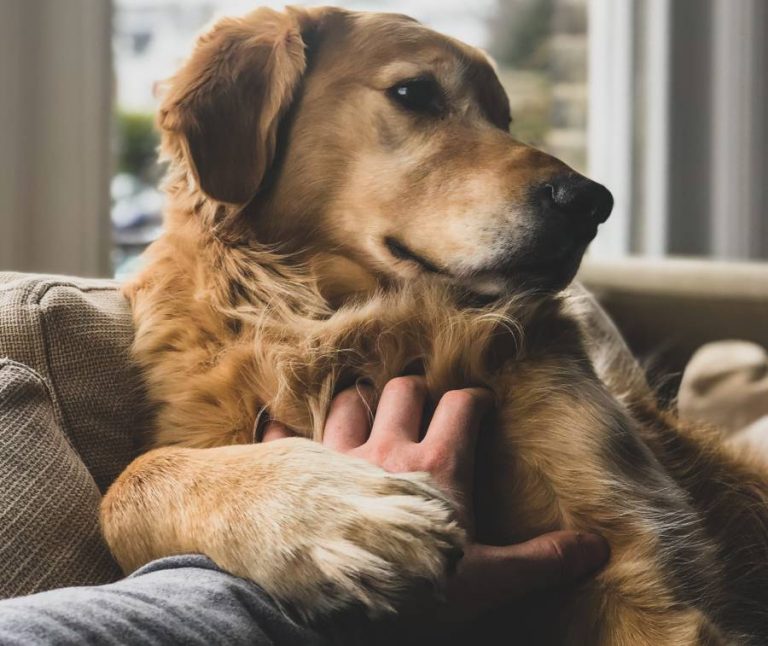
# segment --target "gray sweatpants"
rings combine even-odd
[[[122,581],[102,586],[66,588],[0,601],[0,646],[71,645],[169,645],[174,644],[214,646],[218,644],[260,646],[326,646],[329,642],[318,634],[293,622],[281,612],[267,594],[254,584],[221,571],[206,556],[187,555],[161,559],[147,565]]]

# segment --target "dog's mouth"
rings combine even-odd
[[[503,273],[511,279],[515,284],[525,288],[534,288],[546,291],[560,291],[569,285],[575,277],[580,266],[586,246],[578,245],[567,251],[556,256],[544,259],[514,261],[505,266]]]
[[[415,263],[428,273],[451,275],[448,271],[439,267],[434,263],[414,252],[404,244],[391,236],[387,236],[384,240],[385,245],[393,257],[399,260],[409,261]]]
[[[586,246],[579,246],[557,256],[544,259],[514,259],[485,270],[480,270],[467,274],[458,275],[415,252],[402,242],[394,237],[388,236],[384,240],[385,245],[391,255],[398,260],[413,263],[427,273],[439,275],[470,289],[475,289],[481,293],[488,295],[493,292],[500,294],[513,289],[533,289],[556,292],[565,288],[575,278]]]

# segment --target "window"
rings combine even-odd
[[[512,130],[517,138],[547,150],[585,173],[587,169],[587,117],[588,97],[587,74],[587,0],[479,0],[472,4],[457,0],[360,0],[335,3],[353,9],[407,13],[437,30],[488,50],[498,63],[500,77],[510,97],[514,119]],[[113,46],[116,75],[117,172],[111,183],[114,244],[113,262],[118,278],[134,272],[141,250],[161,232],[162,196],[157,187],[162,171],[155,162],[154,150],[158,142],[153,126],[156,103],[154,89],[157,82],[171,75],[192,47],[196,33],[218,15],[241,14],[254,7],[251,0],[115,0]],[[280,9],[283,2],[259,2]]]
[[[615,210],[589,250],[594,258],[625,256],[699,256],[743,260],[768,258],[768,4],[765,0],[474,0],[341,0],[345,7],[409,13],[431,27],[488,49],[495,57],[515,111],[514,133],[523,140],[542,147],[611,188],[616,200]],[[8,171],[0,175],[0,261],[12,269],[103,276],[114,266],[120,276],[132,272],[139,252],[159,233],[162,196],[156,189],[162,170],[155,165],[154,86],[173,72],[192,47],[195,34],[218,14],[241,14],[266,0],[114,0],[109,2],[22,0],[0,4],[0,75],[7,89],[0,104],[0,164]]]
[[[768,174],[768,3],[761,0],[589,0],[590,43],[590,174],[609,185],[617,201],[614,213],[590,249],[596,256],[705,256],[731,260],[768,259],[768,195],[765,179]]]
[[[580,171],[608,185],[617,200],[613,214],[591,247],[592,257],[692,255],[737,259],[768,258],[768,92],[768,3],[760,0],[478,0],[343,0],[336,3],[351,9],[404,12],[437,30],[488,50],[498,62],[500,77],[509,94],[514,116],[513,135],[556,155]],[[113,46],[116,73],[117,173],[112,182],[114,263],[118,276],[133,271],[138,253],[159,233],[162,198],[156,187],[162,171],[153,161],[157,139],[153,127],[155,83],[170,75],[192,48],[195,34],[217,15],[244,13],[255,6],[251,0],[115,0]],[[282,8],[283,2],[258,2]]]

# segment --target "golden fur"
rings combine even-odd
[[[760,642],[768,632],[768,493],[763,466],[729,451],[714,431],[686,427],[660,409],[618,335],[578,289],[556,297],[528,291],[496,272],[500,231],[512,247],[526,240],[526,189],[566,169],[558,160],[515,142],[506,131],[509,107],[485,56],[401,16],[351,13],[335,9],[261,11],[220,22],[200,40],[191,58],[168,86],[159,117],[168,169],[166,232],[147,252],[147,267],[127,288],[137,328],[134,350],[157,408],[154,449],[133,463],[106,494],[102,513],[103,533],[126,571],[159,556],[200,550],[231,571],[255,580],[287,608],[312,621],[348,605],[361,604],[373,615],[399,608],[420,581],[439,587],[463,539],[448,500],[419,475],[392,475],[303,439],[257,444],[257,422],[264,411],[305,437],[319,440],[330,400],[339,389],[365,379],[379,391],[387,380],[419,366],[435,399],[450,389],[482,384],[494,390],[498,419],[484,435],[480,458],[479,539],[504,544],[556,528],[596,530],[610,541],[613,556],[607,569],[576,592],[561,620],[541,627],[540,642],[640,645]],[[438,126],[394,112],[382,90],[427,68],[448,88],[454,109]],[[438,270],[389,254],[382,241],[395,234]]]

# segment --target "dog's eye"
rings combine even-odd
[[[388,91],[389,96],[401,106],[411,111],[425,113],[438,114],[444,109],[444,98],[440,87],[434,79],[428,78],[420,78],[403,81],[391,87]]]

